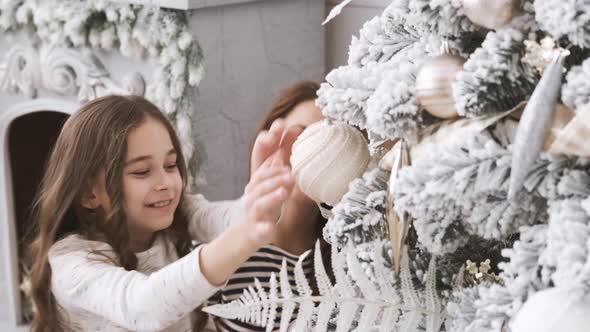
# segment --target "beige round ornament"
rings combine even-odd
[[[416,76],[416,96],[418,101],[424,109],[436,117],[446,119],[454,118],[458,116],[455,106],[452,90],[452,84],[458,73],[462,71],[465,59],[459,56],[450,54],[442,54],[427,62],[421,67]]]
[[[340,201],[343,195],[347,192],[349,183],[356,178],[360,177],[366,168],[370,159],[367,141],[360,131],[346,124],[326,124],[321,121],[308,127],[297,139],[293,146],[292,153],[290,160],[296,181],[300,189],[307,195],[317,202],[322,202],[333,206]]]
[[[465,14],[473,23],[486,28],[495,30],[504,26],[510,22],[515,15],[517,8],[518,0],[462,0],[462,3]]]

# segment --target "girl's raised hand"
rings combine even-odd
[[[244,201],[244,210],[242,210],[242,222],[232,224],[220,235],[201,249],[200,260],[201,271],[207,280],[214,285],[220,285],[249,257],[261,247],[271,242],[275,223],[280,217],[283,204],[288,198],[294,186],[294,180],[291,174],[289,159],[292,146],[296,138],[303,129],[299,127],[286,128],[284,123],[279,122],[263,135],[269,135],[265,138],[257,138],[254,148],[257,153],[257,159],[253,159],[251,180],[245,188]]]
[[[288,198],[294,186],[294,182],[289,163],[289,157],[293,143],[302,130],[299,126],[286,128],[283,122],[274,123],[269,132],[262,132],[257,138],[254,148],[255,153],[252,161],[253,171],[250,181],[245,189],[244,201],[246,222],[252,223],[250,239],[260,246],[270,243],[274,227],[281,214],[282,205]]]

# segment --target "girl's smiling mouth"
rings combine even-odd
[[[163,200],[148,204],[146,204],[147,207],[154,208],[161,208],[169,206],[173,201],[173,199],[169,199],[167,200]]]

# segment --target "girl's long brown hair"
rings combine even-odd
[[[96,99],[85,105],[66,121],[48,160],[45,174],[33,206],[34,239],[31,244],[31,253],[32,265],[31,271],[32,297],[36,311],[32,324],[32,332],[51,332],[66,330],[66,323],[54,296],[51,291],[51,270],[48,260],[48,252],[54,243],[69,234],[78,234],[90,240],[98,240],[108,243],[113,249],[118,264],[128,270],[137,268],[137,258],[130,248],[125,212],[122,205],[123,200],[122,187],[122,171],[127,151],[127,138],[129,133],[143,123],[148,117],[160,122],[167,129],[177,154],[177,165],[183,181],[183,188],[186,188],[187,174],[186,165],[181,152],[181,146],[172,126],[164,114],[154,105],[142,97],[113,95]],[[106,189],[112,205],[112,210],[107,214],[102,211],[93,211],[83,208],[80,203],[81,195],[93,182],[101,169],[106,170]],[[185,195],[182,195],[171,226],[161,233],[173,241],[179,256],[187,254],[191,248],[191,240],[187,231],[188,227],[187,216],[182,208]]]
[[[321,88],[319,84],[313,81],[301,81],[282,90],[272,102],[270,106],[261,119],[256,129],[254,139],[262,130],[269,130],[272,124],[275,120],[287,117],[294,109],[298,105],[303,102],[315,100],[317,97],[317,91]],[[321,240],[322,259],[326,267],[326,271],[331,271],[330,264],[330,249],[329,244],[322,239]],[[320,234],[327,221],[319,212],[316,222],[318,229],[318,234]],[[250,156],[252,153],[254,143],[252,141],[250,149]],[[250,163],[249,171],[252,168]]]

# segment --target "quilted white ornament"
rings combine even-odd
[[[307,195],[316,201],[334,205],[339,202],[343,195],[347,192],[349,183],[356,178],[362,175],[369,162],[368,142],[360,131],[351,126],[339,123],[335,124],[326,124],[321,121],[308,127],[297,139],[293,146],[292,153],[290,160],[296,181],[300,189]]]

